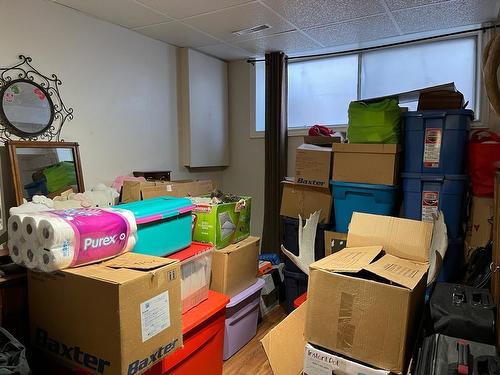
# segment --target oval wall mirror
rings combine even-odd
[[[33,136],[44,133],[52,124],[54,117],[54,106],[52,101],[46,90],[40,85],[32,81],[24,79],[18,79],[10,82],[1,89],[0,96],[1,100],[0,105],[0,114],[3,118],[4,122],[11,128],[12,132],[21,136]]]

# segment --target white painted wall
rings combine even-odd
[[[251,67],[246,61],[234,61],[229,63],[229,133],[230,155],[231,164],[223,173],[223,187],[225,191],[240,194],[246,194],[252,196],[252,214],[251,229],[253,235],[261,236],[262,232],[264,207],[265,155],[265,149],[264,138],[250,138],[250,133],[252,117],[251,96],[251,81],[253,77]],[[295,154],[296,148],[303,142],[303,137],[288,137],[288,176],[294,176]]]
[[[64,140],[79,142],[85,184],[88,189],[98,182],[110,183],[117,175],[128,174],[134,170],[172,169],[174,178],[210,177],[220,184],[222,172],[218,171],[192,175],[181,165],[179,155],[176,74],[176,48],[166,44],[45,0],[0,0],[2,47],[0,57],[0,66],[10,66],[18,61],[17,56],[21,53],[32,57],[34,66],[45,74],[56,73],[63,82],[61,93],[65,104],[74,108],[75,119],[66,124],[62,133]]]

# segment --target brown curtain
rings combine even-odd
[[[281,182],[287,174],[287,56],[282,52],[273,52],[265,55],[266,70],[265,87],[265,180],[264,215],[262,242],[262,252],[270,252],[279,253],[280,249],[282,228],[280,215],[281,195]]]

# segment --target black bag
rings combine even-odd
[[[495,344],[495,304],[489,291],[485,289],[479,289],[462,285],[443,283],[437,283],[430,300],[430,311],[431,319],[435,333],[439,333],[468,340],[490,344]]]
[[[28,375],[31,373],[25,354],[25,349],[23,345],[7,331],[0,327],[0,375]]]
[[[495,357],[496,353],[495,346],[471,341],[467,341],[439,334],[435,334],[424,339],[422,347],[418,356],[418,360],[416,368],[415,375],[494,375],[496,372],[484,372],[485,368],[484,363],[485,356],[491,357]],[[483,372],[474,372],[474,366],[479,367]]]

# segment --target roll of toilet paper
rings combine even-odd
[[[42,247],[37,241],[33,242],[27,242],[27,241],[23,243],[19,243],[20,247],[21,257],[22,255],[22,261],[24,264],[24,266],[30,269],[35,269],[38,265],[38,260],[36,256],[37,252],[41,251]]]
[[[28,215],[23,218],[22,223],[22,235],[27,242],[32,242],[39,241],[38,234],[39,230],[38,225],[41,220],[45,218],[45,216],[33,214],[34,215]]]
[[[126,247],[124,249],[122,252],[122,253],[131,252],[135,246],[137,242],[137,236],[134,232],[134,234],[131,233],[129,236]]]
[[[38,239],[44,249],[49,249],[62,247],[65,244],[70,243],[73,247],[75,243],[75,232],[72,226],[62,218],[53,216],[55,217],[46,217],[39,221],[38,226]]]
[[[117,213],[121,215],[126,219],[129,224],[131,234],[137,232],[137,226],[135,216],[133,212],[129,210],[117,208],[106,209],[106,211]]]
[[[22,235],[22,226],[23,228],[22,222],[26,215],[22,214],[14,214],[16,215],[11,215],[9,219],[8,220],[8,238],[12,240],[17,240],[21,239]]]
[[[9,239],[8,244],[9,254],[13,262],[19,265],[24,265],[22,253],[22,250],[20,246],[21,244],[25,243],[25,241],[21,236],[21,240],[15,240]]]
[[[64,269],[70,267],[73,260],[74,250],[69,249],[63,246],[57,248],[47,249],[43,248],[35,254],[37,260],[37,266],[40,271],[48,273]]]

